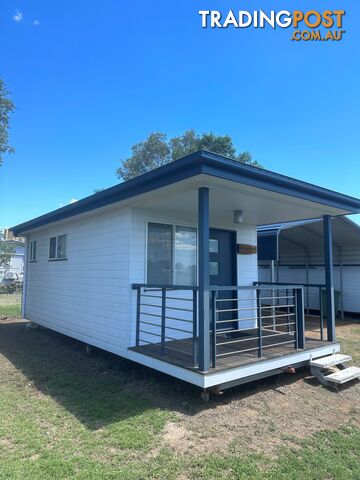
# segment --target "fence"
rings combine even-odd
[[[21,312],[22,292],[23,286],[22,282],[11,282],[7,283],[0,283],[0,316],[12,315],[13,316],[20,316]]]

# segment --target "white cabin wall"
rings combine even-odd
[[[114,208],[102,209],[90,215],[80,216],[39,229],[29,234],[29,241],[37,240],[37,262],[28,262],[27,275],[26,318],[49,328],[112,352],[124,355],[129,342],[130,328],[130,295],[129,274],[130,262],[129,258],[130,242],[130,210]],[[67,234],[67,260],[55,261],[48,261],[50,236]]]

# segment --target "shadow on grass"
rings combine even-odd
[[[220,404],[228,404],[235,398],[245,398],[255,394],[260,390],[275,390],[280,386],[298,381],[306,376],[304,371],[296,375],[283,374],[247,384],[230,390],[224,395],[206,403],[201,400],[198,388],[169,376],[127,360],[99,349],[94,349],[90,356],[86,355],[83,343],[53,331],[43,328],[36,330],[27,328],[26,322],[13,321],[8,323],[0,323],[0,351],[40,392],[53,398],[88,428],[95,430],[115,422],[137,416],[153,408],[191,415],[207,409],[215,408]]]

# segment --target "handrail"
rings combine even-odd
[[[265,288],[260,285],[254,285],[250,286],[210,286],[209,289],[211,291],[228,291],[247,290],[254,291],[261,290],[265,290],[263,289]],[[298,284],[281,284],[282,289],[297,289],[302,288],[302,285]],[[256,283],[261,283],[259,282],[253,282]]]
[[[255,286],[265,285],[276,286],[281,286],[284,288],[289,285],[287,283],[275,282],[270,282],[256,281],[258,282],[253,282]],[[300,283],[298,284],[294,284],[289,288],[297,288],[301,286],[303,287],[316,288],[322,287],[326,288],[326,284],[314,284]]]
[[[187,290],[194,291],[198,290],[199,286],[180,285],[160,284],[139,283],[136,283],[132,284],[132,289],[144,288],[153,289],[157,289],[176,290]]]

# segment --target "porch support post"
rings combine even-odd
[[[333,266],[332,230],[332,218],[327,215],[323,217],[324,246],[325,273],[326,289],[327,325],[327,337],[328,341],[335,341],[336,337],[335,332],[335,320],[334,297],[334,289]]]
[[[198,191],[198,247],[199,269],[199,293],[198,297],[199,301],[198,312],[199,336],[199,371],[208,371],[210,367],[210,308],[209,285],[209,189],[205,187],[201,187]]]

